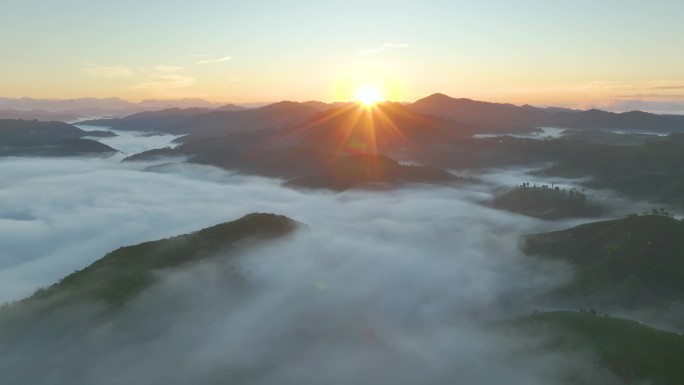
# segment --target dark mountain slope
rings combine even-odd
[[[285,101],[254,109],[235,111],[216,111],[196,116],[189,120],[166,125],[161,129],[165,132],[191,134],[183,140],[193,140],[211,137],[217,137],[234,132],[284,128],[301,123],[318,113],[318,109],[301,103]]]
[[[0,120],[0,156],[73,156],[107,154],[115,153],[117,150],[96,141],[82,138],[87,137],[103,137],[116,136],[112,133],[100,131],[88,132],[68,124],[60,122],[48,122],[21,120]]]
[[[411,110],[422,113],[447,118],[466,123],[505,126],[512,126],[521,125],[525,126],[536,125],[543,121],[549,112],[544,109],[527,106],[518,107],[512,104],[491,103],[462,98],[458,99],[437,93],[417,101],[407,106]]]
[[[392,159],[379,155],[352,155],[341,157],[317,174],[312,176],[297,178],[285,184],[292,187],[325,188],[337,191],[342,191],[353,188],[367,187],[371,184],[380,183],[396,184],[401,183],[443,183],[454,182],[461,179],[445,171],[435,167],[424,165],[402,165]]]
[[[587,187],[601,189],[606,188],[618,191],[632,198],[682,206],[684,202],[684,170],[681,166],[684,162],[684,142],[679,135],[672,134],[666,137],[653,137],[649,142],[630,145],[609,145],[581,139],[565,138],[546,140],[524,139],[509,137],[486,138],[482,139],[466,138],[430,148],[429,151],[413,151],[410,155],[412,159],[450,169],[459,169],[493,167],[507,167],[518,165],[539,167],[543,163],[554,163],[551,167],[536,173],[545,176],[555,176],[575,178],[594,177],[591,181],[584,182]]]
[[[353,153],[389,153],[436,143],[446,142],[471,135],[482,127],[456,123],[450,120],[416,113],[397,103],[385,103],[368,108],[355,104],[323,112],[304,125],[292,128],[286,135],[301,138],[301,144],[308,147]]]
[[[132,156],[126,160],[143,160],[161,156],[172,156],[177,155],[187,157],[191,162],[212,165],[245,173],[285,178],[318,178],[319,184],[310,179],[305,185],[338,189],[343,185],[347,188],[365,183],[361,179],[344,177],[347,182],[341,184],[320,178],[327,173],[333,178],[341,177],[339,171],[354,163],[355,172],[376,176],[367,180],[397,182],[401,179],[417,181],[446,180],[450,174],[435,168],[401,166],[393,160],[380,156],[380,151],[399,152],[405,149],[448,140],[468,135],[472,127],[455,124],[448,120],[413,113],[399,105],[388,104],[369,109],[351,105],[319,113],[307,123],[286,129],[247,131],[229,134],[214,138],[192,139],[196,135],[190,135],[179,148],[158,150]],[[388,166],[386,171],[395,170],[381,177],[377,170],[368,169],[372,162],[354,162],[348,155],[374,155],[378,162]],[[418,170],[426,174],[421,177],[414,175]],[[434,171],[432,178],[427,176],[429,170]]]

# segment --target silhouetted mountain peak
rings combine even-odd
[[[220,107],[216,108],[217,111],[240,111],[245,109],[246,108],[233,104],[227,104]]]
[[[454,98],[442,93],[434,93],[422,99],[419,100],[423,101],[432,101],[449,100],[453,100]]]
[[[281,102],[276,102],[259,108],[259,110],[267,110],[271,109],[288,108],[292,108],[302,106],[302,103],[291,101],[279,101]]]

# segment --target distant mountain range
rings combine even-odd
[[[599,119],[590,124],[594,112],[577,112],[561,109],[538,109],[528,106],[520,107],[448,98],[443,95],[434,95],[410,105],[395,103],[380,103],[370,110],[353,103],[320,111],[304,103],[282,102],[251,110],[231,111],[182,110],[176,109],[135,115],[115,121],[88,122],[118,128],[186,133],[179,148],[155,150],[128,158],[128,160],[141,160],[164,156],[182,156],[194,162],[213,165],[250,174],[287,178],[312,178],[322,172],[331,172],[333,163],[340,157],[357,154],[383,155],[447,169],[456,169],[536,164],[554,162],[554,166],[544,171],[548,175],[560,175],[572,177],[597,176],[596,187],[608,187],[634,197],[672,203],[679,202],[682,189],[680,165],[684,152],[677,134],[664,137],[652,135],[624,135],[598,129],[604,127]],[[472,139],[473,134],[493,134],[500,135],[540,132],[536,126],[521,124],[543,119],[552,119],[557,113],[589,117],[588,121],[574,119],[580,127],[562,139],[544,141],[503,136],[487,139]],[[644,122],[652,121],[655,127],[684,130],[684,125],[669,125],[683,117],[638,113],[616,114],[600,112],[598,116],[607,116],[618,121],[626,118],[637,117],[631,128],[648,131]],[[530,199],[537,216],[547,216],[538,199]],[[439,111],[454,111],[459,120],[433,115]],[[572,215],[589,215],[574,206]],[[338,184],[327,178],[329,188]],[[511,124],[503,116],[518,120]],[[429,105],[433,114],[423,113]],[[658,125],[664,118],[667,125]],[[566,216],[569,212],[552,214]],[[518,197],[529,200],[527,195]],[[648,179],[656,183],[644,183]]]
[[[512,104],[483,102],[464,98],[454,98],[437,93],[412,103],[403,104],[414,112],[453,120],[460,123],[504,127],[551,127],[581,129],[609,129],[668,132],[680,130],[684,122],[684,115],[661,115],[638,111],[619,113],[603,111],[596,109],[582,110],[554,107],[517,106]],[[0,98],[0,118],[51,120],[70,122],[98,117],[120,118],[143,112],[169,110],[171,116],[178,108],[197,112],[201,109],[206,109],[205,113],[261,109],[262,105],[246,107],[230,104],[213,103],[200,99],[160,100],[146,100],[136,103],[118,98],[86,98],[63,100],[22,98],[18,99]],[[198,124],[202,130],[215,131],[223,124],[233,131],[242,130],[237,126],[244,125],[246,130],[256,127],[239,116],[222,116],[218,114],[191,122]],[[135,123],[136,119],[129,119],[126,123],[115,121],[88,122],[92,124],[109,124],[118,125],[120,129],[136,126],[135,130],[163,130],[167,132],[189,132],[193,128],[179,126],[183,121],[171,122],[162,120],[147,128]],[[350,103],[346,102],[324,103],[316,100],[296,104],[319,112],[342,107]]]
[[[339,104],[282,102],[252,109],[229,105],[218,108],[177,108],[136,113],[122,118],[85,121],[80,123],[116,129],[179,134],[181,147],[155,150],[128,158],[140,160],[176,154],[197,163],[209,164],[241,172],[288,179],[313,177],[331,169],[333,162],[343,156],[368,154],[408,160],[445,169],[458,169],[553,163],[551,167],[539,172],[545,175],[575,177],[591,176],[596,179],[584,183],[588,187],[613,189],[631,197],[665,203],[682,204],[683,183],[681,165],[684,160],[682,133],[663,137],[641,134],[642,132],[661,133],[684,130],[684,116],[660,115],[638,112],[618,114],[596,110],[582,111],[491,103],[452,98],[441,94],[435,94],[411,104],[381,103],[369,109],[354,103]],[[110,151],[101,144],[79,141],[50,147],[43,142],[53,140],[45,131],[27,130],[34,136],[35,149],[25,147],[8,150],[6,138],[3,154],[65,155],[86,152],[96,153]],[[498,135],[540,133],[543,126],[567,127],[573,130],[560,139],[540,141],[503,136],[487,139],[472,138],[476,134],[493,134]],[[609,129],[636,133],[632,135],[614,134]],[[20,121],[14,120],[21,127],[30,127]]]
[[[494,125],[512,125],[582,129],[608,129],[652,131],[667,132],[684,130],[684,115],[660,115],[638,111],[615,113],[593,109],[584,111],[561,108],[540,108],[527,105],[519,106],[511,104],[490,103],[465,99],[458,99],[437,93],[408,105],[412,110],[423,113],[447,118],[467,123]]]
[[[157,111],[169,109],[203,109],[215,111],[234,111],[259,108],[268,104],[250,105],[239,106],[241,105],[210,102],[202,99],[188,99],[166,100],[149,99],[138,102],[132,102],[119,98],[85,98],[60,100],[56,99],[8,98],[0,98],[0,119],[18,119],[72,122],[96,118],[119,118],[142,112]],[[302,104],[320,111],[333,107],[341,106],[347,103],[327,103],[315,101],[309,101]]]
[[[190,134],[192,139],[221,136],[232,132],[249,131],[274,128],[282,128],[303,122],[320,112],[329,109],[330,105],[317,102],[311,102],[301,103],[284,101],[253,109],[246,109],[232,105],[214,109],[199,108],[187,109],[181,109],[175,108],[152,112],[144,112],[116,119],[103,119],[82,121],[78,124],[107,127],[118,130],[129,130],[163,132],[177,134]]]
[[[467,127],[471,133],[506,133],[529,132],[542,127],[550,127],[585,130],[592,129],[622,130],[640,132],[674,132],[684,130],[684,115],[660,115],[637,111],[618,113],[595,110],[580,111],[563,108],[540,108],[527,105],[521,106],[452,98],[442,94],[434,94],[410,104],[384,103],[377,106],[387,117],[378,114],[375,125],[397,124],[405,127],[414,126],[422,119],[421,126],[429,125],[442,129],[452,126]],[[349,124],[351,119],[349,115],[358,105],[347,103],[335,103],[329,104],[311,101],[302,103],[294,102],[280,102],[253,109],[244,109],[233,105],[213,108],[168,109],[151,113],[134,114],[120,119],[90,120],[80,123],[109,127],[122,130],[135,130],[193,134],[195,138],[217,136],[231,132],[276,128],[287,128],[302,123],[317,125]],[[362,119],[353,121],[354,125],[363,124]],[[414,120],[409,124],[401,124],[410,120]]]
[[[242,107],[210,102],[200,99],[159,100],[155,99],[143,100],[137,103],[118,98],[90,98],[68,99],[61,100],[57,99],[6,98],[0,97],[0,118],[11,118],[49,120],[55,120],[69,122],[97,117],[121,117],[144,111],[154,111],[172,108],[242,109]]]
[[[0,119],[14,119],[33,120],[48,121],[71,122],[81,120],[85,117],[79,114],[70,112],[35,110],[30,110],[0,109]]]

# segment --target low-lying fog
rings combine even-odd
[[[249,250],[242,257],[236,269],[247,278],[251,289],[245,296],[231,295],[231,284],[225,280],[223,262],[213,261],[164,276],[164,280],[104,323],[48,346],[31,340],[9,352],[0,349],[0,372],[22,384],[168,384],[219,383],[226,378],[248,384],[419,384],[463,383],[552,384],[588,368],[581,352],[522,357],[516,353],[526,341],[485,331],[479,323],[531,313],[529,299],[565,281],[570,269],[523,256],[518,247],[520,234],[564,228],[582,220],[547,222],[496,210],[477,203],[491,198],[491,182],[470,187],[413,186],[391,191],[350,191],[338,194],[320,191],[299,191],[281,187],[279,180],[238,175],[211,167],[179,164],[160,167],[158,172],[144,171],[151,163],[119,163],[117,159],[58,159],[0,158],[0,265],[0,302],[22,298],[121,246],[186,233],[256,212],[279,213],[309,225],[292,237]],[[102,140],[126,152],[142,148],[122,137]],[[143,147],[166,145],[173,137],[147,137]],[[72,329],[88,324],[87,315],[70,321]]]
[[[536,139],[542,139],[557,138],[561,137],[566,129],[562,128],[546,127],[540,127],[541,132],[535,132],[520,134],[506,134],[504,135],[517,138]],[[502,134],[476,134],[472,136],[475,138],[489,138],[503,136]]]

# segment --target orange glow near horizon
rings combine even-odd
[[[371,85],[364,85],[357,90],[355,94],[355,98],[365,107],[370,107],[385,99],[378,87]]]

